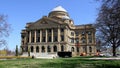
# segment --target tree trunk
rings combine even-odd
[[[113,56],[116,56],[116,48],[114,43],[113,46]]]

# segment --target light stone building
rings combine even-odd
[[[58,51],[59,52],[72,52],[72,56],[78,56],[83,55],[83,54],[88,56],[89,55],[95,55],[96,53],[95,36],[95,31],[96,31],[94,27],[90,24],[82,25],[74,25],[74,23],[72,19],[70,17],[68,13],[65,9],[60,6],[59,6],[55,8],[47,15],[49,16],[44,16],[40,19],[34,22],[27,23],[25,29],[22,30],[21,35],[21,47],[23,55],[28,55],[28,51],[30,50],[30,56],[34,56],[38,57],[46,55],[47,56],[51,54],[54,55],[52,54],[56,55]]]

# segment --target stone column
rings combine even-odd
[[[31,43],[31,31],[29,31],[29,43]]]
[[[57,46],[57,51],[61,51],[61,45],[59,43]]]
[[[47,45],[45,45],[45,53],[47,53]]]
[[[67,39],[66,33],[67,31],[65,28],[64,30],[64,40],[66,43]]]
[[[58,28],[58,42],[60,42],[60,28]]]
[[[47,38],[48,40],[47,36],[48,38],[47,34],[48,36],[47,30],[46,28],[46,41],[47,43]]]
[[[86,38],[85,37],[86,41],[86,44],[89,44],[88,34],[86,33],[85,32]]]
[[[39,34],[39,38],[40,40],[40,33]],[[38,31],[40,32],[40,30]],[[39,42],[40,42],[41,41],[39,41]]]
[[[67,47],[65,43],[64,47],[64,51],[67,51]]]
[[[85,52],[90,53],[90,49],[89,51],[90,46],[87,46],[86,49],[87,51]]]
[[[81,45],[80,47],[80,51],[79,49],[80,54],[83,52],[82,47]]]
[[[36,44],[36,31],[35,29],[34,36],[34,41]]]
[[[42,42],[42,30],[40,30],[40,42]]]
[[[27,43],[27,36],[26,38],[25,36],[23,45]]]
[[[36,54],[36,46],[34,44],[34,50],[33,48],[34,51],[35,56]]]
[[[51,39],[53,43],[53,28],[51,32],[52,32],[51,35]]]
[[[53,53],[53,48],[54,46],[55,45],[51,46],[51,53]]]
[[[41,53],[41,46],[39,46],[39,53]]]
[[[67,28],[66,31],[67,36],[70,35],[67,33],[69,33]],[[69,41],[68,37],[66,40],[68,42]],[[75,38],[75,35],[74,36]]]

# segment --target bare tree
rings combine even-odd
[[[6,37],[10,36],[9,35],[10,28],[10,24],[8,24],[6,20],[7,20],[7,16],[3,15],[0,15],[0,47],[1,47],[6,44],[5,36]]]
[[[117,49],[120,45],[120,0],[102,0],[102,3],[101,8],[98,15],[95,26],[96,26],[96,27],[99,32],[98,33],[100,39],[101,37],[101,39],[105,44],[104,43],[105,47],[107,45],[112,47],[113,56],[116,56],[116,47]]]

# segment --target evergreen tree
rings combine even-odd
[[[16,45],[16,51],[15,49],[16,55],[17,57],[18,55],[18,45]]]

